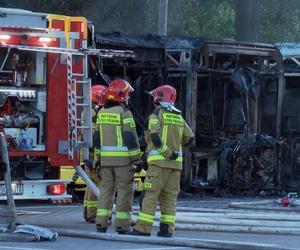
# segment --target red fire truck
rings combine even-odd
[[[91,80],[89,76],[89,63],[91,57],[116,57],[129,56],[130,52],[126,52],[110,50],[97,50],[92,48],[93,26],[83,17],[74,17],[31,12],[24,10],[0,8],[0,130],[4,131],[8,143],[10,162],[13,180],[13,190],[15,199],[67,199],[72,197],[66,193],[66,187],[67,181],[59,180],[59,166],[79,166],[78,152],[83,150],[86,157],[92,142],[91,125],[91,100],[90,96]],[[0,178],[0,199],[5,199],[5,188],[2,175]]]

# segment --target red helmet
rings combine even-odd
[[[128,81],[127,81],[123,79],[115,79],[117,80],[113,80],[109,85],[105,94],[105,96],[106,100],[110,100],[118,102],[125,102],[128,98],[129,93],[134,91],[134,90]]]
[[[91,94],[92,100],[96,105],[101,105],[102,107],[105,103],[104,97],[104,93],[107,88],[105,86],[101,85],[96,85],[92,86],[91,90]]]
[[[165,102],[169,103],[174,104],[174,103],[176,99],[176,89],[173,87],[169,85],[164,85],[160,86],[151,91],[150,93],[154,98],[154,103]]]

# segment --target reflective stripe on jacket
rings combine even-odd
[[[159,105],[149,117],[147,142],[148,146],[147,150],[148,154],[147,160],[149,164],[154,164],[161,167],[178,169],[182,169],[182,163],[183,159],[182,154],[182,146],[191,138],[195,136],[182,117],[180,113],[176,112],[171,112],[160,106]],[[155,147],[153,143],[150,138],[150,134],[155,133],[160,136],[162,144],[159,148]],[[178,153],[178,158],[175,160],[169,160],[169,158],[172,154],[173,150]]]
[[[135,123],[132,114],[129,110],[124,107],[120,105],[118,105],[111,107],[107,108],[103,108],[98,112],[97,121],[97,129],[99,129],[100,143],[100,147],[96,149],[95,153],[99,155],[101,159],[101,166],[128,166],[134,161],[139,159],[141,154],[139,146]],[[135,143],[138,147],[129,150],[127,146],[124,141],[123,134],[125,131],[131,133],[136,141]]]

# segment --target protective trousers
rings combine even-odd
[[[176,169],[166,168],[162,168],[155,165],[151,164],[148,169],[144,184],[145,196],[143,200],[142,206],[142,210],[139,214],[136,225],[134,229],[140,232],[145,233],[151,233],[152,225],[154,221],[157,204],[158,200],[160,204],[161,216],[161,224],[168,224],[168,233],[172,234],[174,231],[175,222],[176,204],[177,197],[180,190],[180,170]]]
[[[124,166],[122,167],[102,167],[100,174],[100,190],[101,190],[97,205],[97,212],[96,223],[98,229],[107,229],[109,222],[109,217],[111,212],[114,196],[117,191],[116,206],[116,210],[115,225],[116,231],[129,231],[130,229],[132,209],[133,195],[133,184],[134,172],[132,166]]]
[[[86,189],[84,196],[84,206],[83,215],[86,221],[89,222],[94,222],[95,218],[96,218],[97,206],[97,199],[98,199],[91,190],[87,186]],[[100,184],[99,178],[96,175],[96,171],[95,169],[91,169],[86,166],[85,169],[86,173],[95,184],[98,187]]]

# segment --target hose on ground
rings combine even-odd
[[[257,210],[264,210],[273,211],[277,213],[292,213],[299,212],[300,208],[294,207],[264,207],[258,206],[254,207],[250,205],[241,205],[234,203],[232,203],[228,206],[232,209],[224,208],[223,209],[217,208],[203,208],[183,207],[177,207],[176,210],[178,212],[182,211],[183,212],[209,212],[230,213],[235,213],[239,212],[244,213],[246,209],[251,210],[251,213],[263,213],[260,211],[254,211]],[[134,206],[133,209],[134,211],[138,211],[140,210],[139,206]]]
[[[187,224],[179,223],[181,224],[176,224],[176,229],[180,230],[195,231],[200,231],[221,232],[243,233],[267,234],[280,235],[300,235],[300,228],[289,228],[271,227],[245,226],[223,225],[198,224]],[[158,227],[160,225],[155,223],[154,222],[154,226]]]
[[[212,218],[216,218],[237,219],[256,220],[260,220],[281,221],[294,221],[292,222],[299,221],[300,223],[300,216],[297,214],[286,214],[270,213],[266,214],[261,212],[261,213],[230,213],[214,213],[188,212],[189,213],[181,212],[177,212],[176,215],[176,219],[182,217],[186,217],[190,218],[193,217],[196,219],[199,217]],[[158,212],[157,211],[156,216],[158,218],[160,217],[160,213]],[[133,214],[138,214],[138,212],[134,211]]]
[[[292,249],[280,247],[276,245],[268,244],[262,244],[242,242],[226,241],[221,241],[201,239],[190,239],[170,238],[148,237],[136,237],[124,235],[110,234],[103,234],[95,232],[89,232],[76,230],[64,229],[54,229],[60,236],[85,238],[105,240],[113,241],[117,241],[137,243],[152,244],[164,245],[175,246],[187,247],[202,248],[210,249],[227,250],[273,250],[290,250]]]
[[[230,208],[247,209],[263,210],[272,211],[285,211],[294,212],[298,212],[300,211],[300,207],[279,207],[271,206],[273,207],[260,206],[262,204],[259,204],[252,202],[232,202],[234,203],[230,203],[229,206]],[[270,204],[274,204],[274,200],[273,203],[268,203]],[[253,206],[254,204],[255,206],[255,207]],[[256,205],[260,205],[258,206]]]
[[[200,224],[221,225],[245,226],[262,227],[268,227],[289,228],[296,228],[300,229],[300,222],[284,221],[271,221],[263,220],[265,221],[259,220],[251,220],[229,219],[225,219],[217,217],[215,218],[210,218],[200,217],[196,218],[190,217],[186,217],[176,216],[176,223],[185,223]],[[160,220],[160,218],[156,217],[156,220]]]

